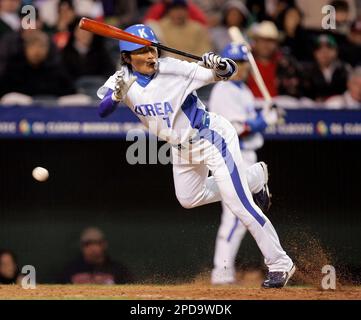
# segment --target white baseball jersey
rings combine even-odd
[[[152,80],[146,86],[142,86],[137,80],[130,88],[125,98],[124,102],[138,117],[151,133],[172,144],[178,144],[186,142],[189,138],[195,134],[197,126],[203,121],[205,107],[201,101],[196,96],[195,90],[205,85],[215,81],[215,75],[213,70],[207,69],[195,63],[191,63],[168,57],[158,59],[158,69]],[[116,73],[108,79],[106,83],[97,92],[99,98],[103,98],[109,89],[114,90]],[[130,73],[127,67],[123,66],[125,73],[125,82],[129,79]],[[197,111],[202,109],[202,113]]]
[[[225,82],[220,82],[215,85],[211,93],[208,106],[209,110],[221,115],[233,124],[238,134],[241,134],[242,126],[237,126],[237,123],[243,123],[248,120],[255,119],[257,115],[255,108],[255,100],[251,91],[245,83],[237,83],[230,81]],[[250,150],[255,150],[262,147],[264,142],[263,137],[261,133],[254,133],[243,138],[240,143],[241,149]]]

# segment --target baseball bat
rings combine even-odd
[[[202,61],[202,58],[198,56],[185,52],[156,43],[126,32],[116,27],[100,22],[90,19],[86,18],[82,18],[79,24],[79,27],[84,30],[94,33],[101,36],[112,38],[117,40],[121,40],[139,44],[146,46],[152,46],[160,49],[166,51],[170,52],[199,61]]]
[[[244,45],[247,47],[247,57],[248,57],[252,72],[257,85],[262,94],[263,97],[266,103],[267,108],[270,108],[272,105],[272,98],[265,84],[260,72],[253,55],[251,51],[251,48],[247,41],[246,41],[238,27],[230,27],[228,30],[229,35],[233,42]]]

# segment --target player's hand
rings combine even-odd
[[[119,71],[117,74],[115,82],[115,86],[114,91],[112,95],[112,100],[119,102],[123,100],[133,83],[136,81],[137,77],[135,76],[131,76],[129,80],[127,81],[124,80],[124,75],[125,75],[124,71]]]
[[[278,105],[274,103],[271,105],[271,109],[277,110],[276,111],[278,115],[279,120],[278,123],[284,122],[285,120],[286,112],[283,108],[278,106]]]
[[[267,126],[271,126],[276,125],[279,121],[280,120],[279,117],[277,110],[274,108],[270,108],[272,109],[263,109],[261,112],[261,114]]]
[[[225,80],[229,79],[236,71],[237,73],[237,64],[232,60],[227,58],[223,58],[219,55],[218,55],[213,52],[209,52],[202,55],[202,63],[200,64],[206,68],[215,70],[217,76],[222,79]]]
[[[216,54],[213,52],[209,52],[202,55],[202,64],[205,68],[212,69],[216,69],[220,67],[224,69],[225,67],[225,61],[222,61],[222,57],[221,56]]]

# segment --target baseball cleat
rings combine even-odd
[[[261,167],[262,166],[265,177],[265,183],[262,189],[262,190],[255,194],[253,194],[253,199],[257,206],[261,209],[263,213],[267,213],[269,210],[271,206],[271,197],[272,197],[269,191],[268,184],[268,178],[269,174],[268,173],[268,169],[267,165],[263,162],[260,162]]]
[[[267,289],[270,288],[281,288],[285,287],[288,281],[293,275],[296,269],[295,265],[293,264],[292,268],[287,272],[268,272],[267,279],[263,282],[262,287]]]

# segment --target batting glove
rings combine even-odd
[[[206,68],[215,70],[216,75],[220,78],[224,80],[226,80],[230,78],[233,74],[237,72],[237,64],[232,60],[228,58],[223,58],[213,52],[209,52],[202,55],[202,65]]]
[[[115,81],[115,85],[114,90],[112,94],[112,100],[118,102],[122,101],[125,97],[130,88],[137,78],[136,76],[131,76],[129,80],[125,82],[124,78],[125,72],[122,70],[117,73]]]

